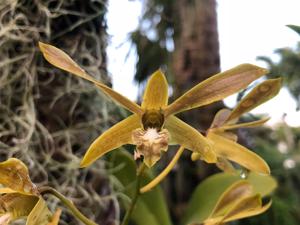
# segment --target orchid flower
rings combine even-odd
[[[0,163],[0,183],[2,186],[0,189],[0,224],[6,225],[13,221],[23,217],[27,217],[26,225],[58,225],[60,210],[59,210],[53,215],[49,210],[44,200],[40,194],[36,186],[30,181],[28,170],[26,166],[19,160],[14,158],[9,159]]]
[[[133,113],[133,114],[115,125],[100,135],[90,146],[81,162],[81,167],[87,167],[100,157],[109,152],[125,144],[132,144],[136,145],[135,158],[143,156],[144,162],[148,167],[152,167],[161,157],[161,152],[167,150],[169,144],[177,144],[189,150],[199,153],[201,159],[209,163],[213,163],[217,162],[217,156],[212,147],[210,141],[202,135],[198,131],[175,116],[177,113],[202,106],[207,105],[220,100],[245,88],[253,81],[267,73],[267,70],[250,64],[243,64],[222,73],[215,75],[192,88],[172,103],[168,105],[168,84],[164,74],[159,70],[153,73],[149,79],[143,96],[143,100],[140,106],[104,84],[96,80],[89,75],[64,52],[56,47],[39,42],[39,46],[46,60],[50,63],[59,68],[92,82],[106,94],[121,105]]]
[[[237,135],[228,131],[239,128],[248,128],[263,125],[270,118],[265,118],[251,122],[241,123],[237,123],[239,118],[246,113],[267,101],[277,95],[281,86],[281,78],[277,79],[273,79],[267,80],[258,85],[243,98],[233,110],[223,109],[217,113],[208,131],[206,136],[212,143],[213,148],[218,158],[217,166],[226,172],[234,171],[234,168],[228,160],[235,162],[252,171],[262,173],[269,174],[270,170],[267,164],[260,156],[248,149],[237,143]],[[201,156],[196,153],[192,153],[192,159],[195,160]]]
[[[262,203],[262,198],[260,194],[256,193],[252,185],[246,181],[241,181],[232,185],[221,195],[216,204],[213,211],[209,217],[203,223],[203,225],[222,225],[228,222],[236,220],[253,216],[264,213],[266,210],[270,208],[272,202],[270,201],[264,205]]]

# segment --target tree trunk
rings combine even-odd
[[[179,26],[176,34],[175,45],[175,50],[173,60],[173,70],[175,78],[175,96],[179,96],[198,83],[219,72],[220,68],[219,46],[217,25],[216,0],[179,0],[175,6],[179,17]],[[208,128],[216,111],[222,106],[222,103],[218,103],[202,108],[193,110],[184,114],[183,116],[186,121],[201,130]]]
[[[94,86],[57,69],[47,63],[38,49],[38,41],[50,43],[64,50],[69,54],[91,74],[107,83],[109,80],[106,75],[106,27],[104,18],[106,11],[106,1],[80,0],[66,0],[62,1],[42,0],[25,1],[0,1],[1,30],[0,39],[0,60],[3,64],[0,68],[0,151],[1,161],[11,157],[17,157],[26,163],[29,167],[31,176],[34,182],[40,185],[50,185],[71,198],[84,214],[102,224],[113,224],[117,217],[118,211],[115,199],[106,200],[99,202],[100,196],[110,194],[110,187],[107,180],[107,176],[102,173],[104,165],[99,160],[96,164],[97,172],[86,170],[78,170],[80,159],[93,139],[98,135],[109,125],[110,115],[115,108],[108,107],[107,101],[98,94]],[[61,224],[79,224],[76,219],[64,209]]]
[[[175,10],[178,15],[177,19],[178,23],[175,32],[175,51],[173,55],[174,93],[175,99],[200,82],[219,72],[220,68],[219,46],[217,25],[216,0],[179,0],[175,6]],[[169,182],[172,184],[169,188],[175,187],[172,194],[176,196],[175,203],[173,199],[172,204],[177,206],[173,213],[175,217],[181,218],[183,212],[187,202],[196,185],[205,178],[216,171],[214,164],[210,166],[199,161],[194,164],[190,159],[190,154],[185,154],[177,167],[177,175]],[[201,131],[205,131],[209,126],[216,112],[223,107],[223,102],[213,104],[179,114],[184,121]],[[169,199],[173,198],[169,195]]]

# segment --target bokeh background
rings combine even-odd
[[[268,105],[242,119],[248,120],[265,112],[275,119],[263,127],[238,131],[241,143],[258,153],[268,162],[279,184],[273,196],[273,206],[266,214],[236,222],[233,224],[252,224],[297,225],[300,221],[299,168],[300,154],[300,115],[298,111],[300,102],[300,28],[287,25],[300,25],[299,4],[297,0],[273,1],[268,0],[260,1],[170,0],[85,0],[2,0],[0,4],[0,156],[2,160],[12,157],[20,158],[28,165],[33,181],[39,185],[49,184],[70,198],[85,215],[101,224],[116,224],[123,214],[118,202],[122,196],[118,181],[112,174],[113,169],[106,156],[87,169],[78,169],[79,162],[90,143],[102,132],[129,114],[124,109],[120,108],[89,83],[66,74],[50,65],[43,59],[37,47],[38,41],[49,42],[65,51],[96,78],[115,88],[127,97],[140,101],[147,77],[158,68],[162,68],[166,73],[170,86],[170,98],[174,99],[191,87],[214,74],[244,62],[254,63],[270,70],[269,78],[282,76],[283,80],[283,91]],[[191,163],[190,154],[185,153],[176,167],[162,184],[174,223],[179,219],[195,186],[209,175],[219,171],[215,166],[201,162]],[[244,92],[216,104],[182,114],[181,118],[201,131],[208,127],[216,111],[226,105],[232,108]],[[68,212],[63,211],[61,224],[79,224]],[[171,149],[162,159],[156,170],[161,170],[175,152]],[[50,205],[53,209],[59,204],[57,200],[49,198]],[[127,146],[129,151],[133,150],[131,146]]]

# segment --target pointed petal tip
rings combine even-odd
[[[165,75],[163,71],[160,69],[159,69],[155,71],[151,76],[149,80],[149,81],[152,80],[156,80],[156,82],[161,82],[165,84],[167,84],[167,80]]]
[[[144,92],[142,104],[142,108],[154,109],[158,109],[166,107],[168,103],[168,83],[166,78],[163,72],[159,69],[160,70],[155,71],[150,77],[148,81]]]
[[[83,159],[80,163],[79,168],[83,168],[82,169],[87,167],[92,163],[87,163],[85,159]]]
[[[251,69],[251,68],[256,70],[260,72],[261,74],[265,74],[269,73],[269,70],[262,67],[260,67],[256,65],[248,63],[246,63],[238,65],[241,67],[247,68],[246,67],[250,69]]]
[[[91,151],[89,151],[91,149],[87,150],[87,151],[83,157],[79,165],[79,168],[84,168],[88,167],[96,161],[99,157],[91,157]]]

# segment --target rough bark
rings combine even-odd
[[[219,72],[220,68],[219,46],[217,25],[216,0],[179,0],[175,6],[178,14],[179,27],[176,29],[175,50],[173,60],[173,70],[175,78],[175,94],[177,97],[196,84]],[[212,119],[214,114],[223,104],[219,103],[191,111],[183,115],[185,120],[202,130],[208,127]]]

